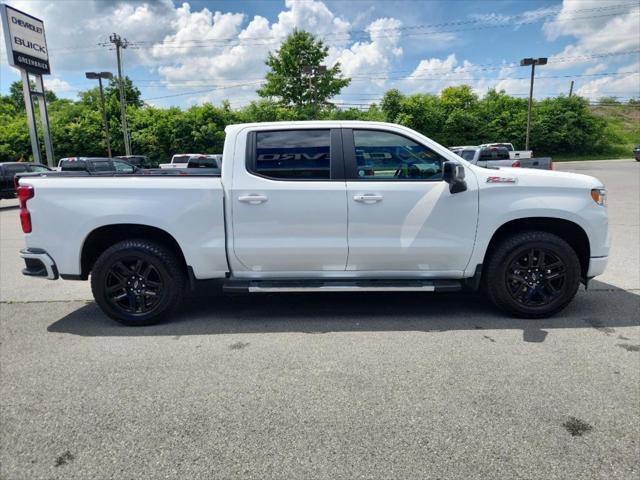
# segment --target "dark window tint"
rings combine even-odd
[[[487,146],[490,148],[506,148],[508,152],[509,151],[514,151],[513,146],[510,144],[506,144],[498,143],[496,144],[491,144]]]
[[[442,164],[445,159],[425,146],[417,143],[403,136],[388,132],[365,130],[354,130],[354,139],[358,177],[366,179],[419,180],[438,180],[442,178]]]
[[[507,160],[510,158],[508,149],[504,148],[490,147],[492,148],[483,148],[480,153],[479,157],[479,161],[503,160]]]
[[[122,173],[133,173],[134,171],[134,167],[130,164],[126,162],[122,161],[114,160],[113,162],[113,166],[117,172]]]
[[[85,161],[61,161],[60,164],[60,169],[63,171],[86,171],[86,165]]]
[[[281,179],[304,179],[319,180],[330,179],[330,130],[287,130],[289,131],[256,132],[256,144],[255,173],[272,178]]]
[[[115,168],[110,161],[94,161],[93,164],[93,171],[98,172],[106,172],[113,171],[116,169]]]
[[[172,158],[172,163],[186,163],[189,161],[190,157],[189,155],[177,155]]]
[[[27,165],[7,165],[4,167],[7,174],[14,174],[18,173],[25,172],[29,169]]]

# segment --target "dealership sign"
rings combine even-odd
[[[51,74],[43,21],[4,4],[0,6],[9,64],[15,67],[23,69],[31,73],[41,75]]]

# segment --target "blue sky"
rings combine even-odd
[[[361,106],[376,100],[389,88],[397,88],[406,93],[426,92],[437,93],[448,85],[470,84],[480,96],[492,87],[526,97],[529,70],[516,65],[521,57],[549,56],[549,64],[537,71],[535,95],[539,98],[567,93],[572,79],[577,93],[593,99],[614,95],[623,100],[640,95],[640,3],[627,0],[580,0],[546,1],[523,0],[447,1],[396,0],[386,1],[354,0],[297,0],[227,1],[193,0],[185,3],[168,0],[105,1],[101,0],[15,0],[6,3],[44,20],[53,73],[45,81],[59,96],[75,98],[79,91],[95,85],[83,77],[86,70],[116,70],[115,52],[108,49],[108,35],[115,31],[132,43],[125,53],[125,71],[142,91],[143,98],[154,105],[186,107],[207,101],[217,103],[228,98],[233,106],[243,106],[256,97],[255,92],[266,70],[264,60],[295,27],[313,32],[331,48],[327,64],[341,63],[344,73],[352,78],[352,83],[336,100],[337,104]],[[11,82],[19,78],[16,71],[7,65],[3,42],[1,49],[0,92],[6,93]]]

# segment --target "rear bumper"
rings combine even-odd
[[[57,267],[54,261],[44,250],[35,248],[30,248],[20,251],[20,256],[25,260],[25,267],[22,271],[23,275],[42,277],[52,280],[58,279],[59,275]]]
[[[602,274],[605,270],[608,263],[608,255],[603,257],[591,257],[590,259],[589,266],[587,274],[587,278],[592,278]]]

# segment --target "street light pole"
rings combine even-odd
[[[85,75],[87,79],[98,79],[99,83],[99,88],[101,103],[101,107],[106,140],[107,149],[108,153],[108,156],[110,159],[112,155],[110,143],[110,137],[108,121],[106,111],[104,94],[102,82],[103,78],[111,80],[113,77],[112,73],[108,72],[86,72]]]
[[[536,65],[547,65],[547,58],[542,57],[540,58],[525,58],[521,60],[520,65],[525,66],[531,65],[531,75],[529,96],[528,107],[527,124],[526,133],[525,150],[529,150],[530,131],[531,121],[532,104],[533,98],[533,93],[535,70]]]

